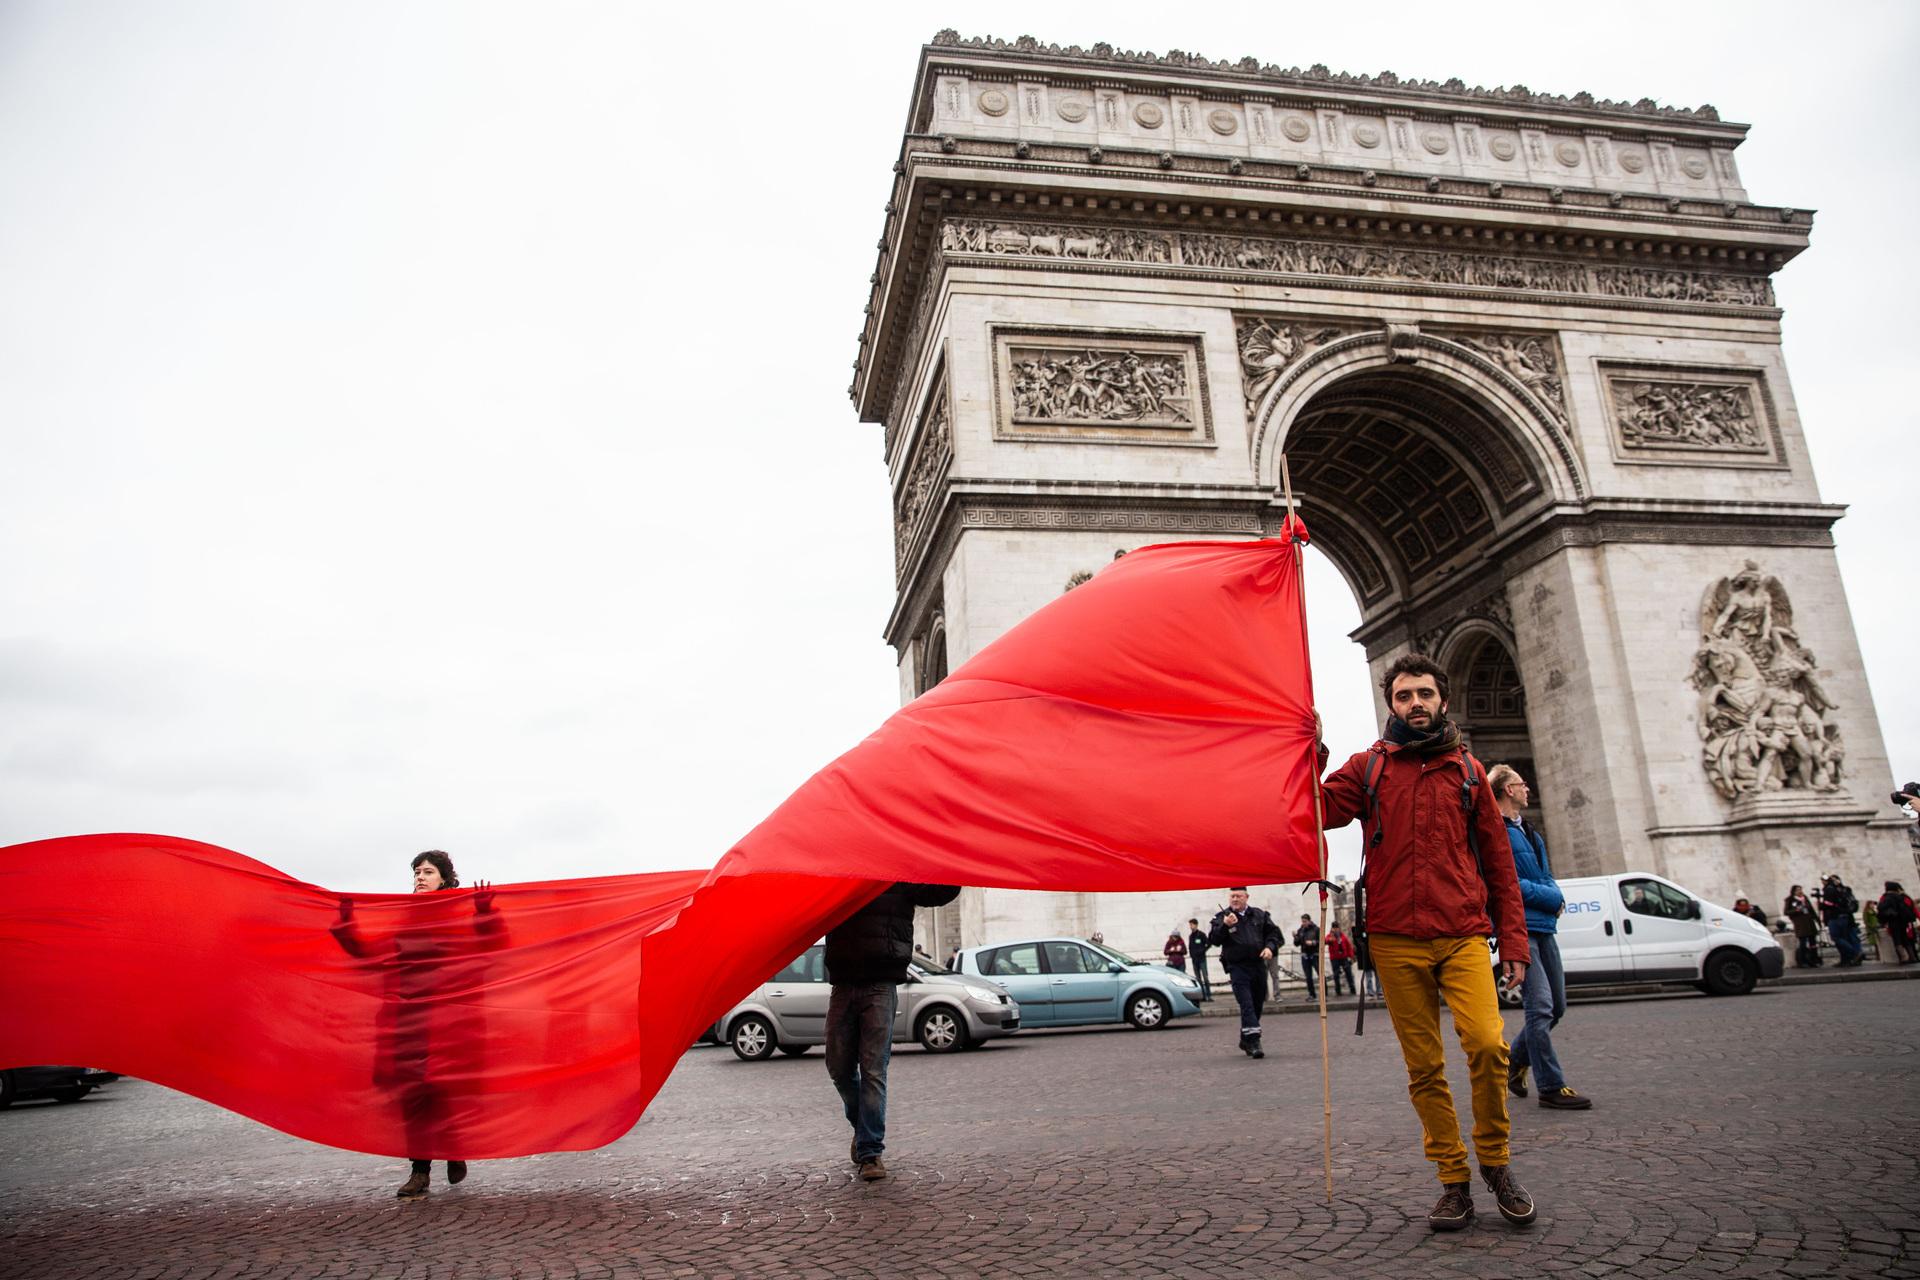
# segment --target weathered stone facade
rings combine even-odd
[[[898,600],[887,626],[909,698],[1120,549],[1167,539],[1257,537],[1275,528],[1282,451],[1317,542],[1353,586],[1374,671],[1411,648],[1434,654],[1455,676],[1454,710],[1478,745],[1534,772],[1561,873],[1654,870],[1724,902],[1741,890],[1764,902],[1828,869],[1864,886],[1911,868],[1897,819],[1874,807],[1889,772],[1831,548],[1840,507],[1821,502],[1787,376],[1770,276],[1808,246],[1810,213],[1750,203],[1733,156],[1747,129],[1711,112],[1297,70],[941,35],[923,50],[850,391],[864,421],[880,421],[897,492]],[[1205,895],[1026,895],[972,890],[940,925],[939,946],[1058,929],[1153,953],[1171,926],[1211,906]]]

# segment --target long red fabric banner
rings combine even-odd
[[[62,1062],[104,1066],[172,1086],[315,1142],[384,1155],[477,1159],[602,1146],[630,1129],[686,1048],[716,1017],[892,880],[1039,889],[1124,891],[1297,881],[1317,875],[1312,697],[1295,549],[1285,541],[1165,544],[1136,551],[1024,620],[807,782],[708,871],[619,876],[412,895],[340,894],[304,883],[238,853],[164,836],[95,835],[0,848],[0,971],[8,974],[8,1010],[0,1022],[0,1066]]]

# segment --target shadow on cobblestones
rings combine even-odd
[[[1322,1200],[1317,1025],[1290,1018],[1260,1064],[1232,1052],[1230,1035],[1198,1020],[1156,1033],[1038,1034],[962,1056],[897,1055],[888,1182],[856,1183],[819,1056],[744,1065],[722,1050],[695,1050],[634,1133],[605,1150],[478,1164],[467,1184],[406,1205],[391,1198],[405,1165],[307,1145],[151,1085],[126,1081],[81,1104],[0,1112],[0,1276],[822,1276],[1155,1276],[1240,1270],[1304,1276],[1920,1276],[1916,1159],[1880,1138],[1920,1122],[1920,983],[1785,992],[1765,1000],[1672,1001],[1576,1008],[1559,1039],[1576,1084],[1601,1102],[1593,1113],[1557,1114],[1514,1100],[1516,1164],[1543,1207],[1534,1230],[1510,1231],[1480,1194],[1481,1220],[1458,1236],[1429,1235],[1421,1218],[1438,1190],[1423,1160],[1391,1031],[1334,1037],[1338,1126],[1335,1202]],[[1771,1047],[1793,1027],[1788,1053]]]

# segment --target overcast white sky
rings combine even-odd
[[[1900,661],[1913,648],[1914,478],[1914,263],[1904,244],[1917,184],[1908,142],[1920,24],[1909,4],[1580,5],[1565,23],[1489,11],[1467,22],[1427,4],[1219,9],[1107,3],[1096,21],[1030,4],[727,7],[543,3],[8,3],[0,10],[0,843],[93,831],[150,830],[222,843],[334,888],[401,890],[411,852],[445,846],[468,874],[504,881],[708,865],[793,788],[896,708],[896,676],[879,632],[892,598],[889,498],[878,427],[857,424],[844,392],[919,44],[939,29],[1295,63],[1717,107],[1756,128],[1738,156],[1754,199],[1819,208],[1813,249],[1778,276],[1795,389],[1826,499],[1854,504],[1838,531],[1842,567],[1896,772],[1920,775],[1920,691]],[[1324,565],[1310,583],[1317,684],[1335,745],[1368,741],[1372,716],[1350,594]],[[1877,776],[1853,783],[1870,800],[1892,784]]]

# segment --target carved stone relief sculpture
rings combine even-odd
[[[1568,420],[1562,371],[1554,340],[1551,336],[1519,333],[1485,333],[1457,334],[1447,333],[1445,337],[1478,352],[1498,365],[1519,382],[1564,425]]]
[[[1445,251],[1264,236],[1173,233],[1061,223],[1023,222],[952,218],[941,223],[941,248],[944,253],[1130,263],[1399,281],[1404,283],[1555,292],[1720,305],[1772,306],[1773,297],[1767,279],[1722,273],[1595,267],[1576,262],[1493,253]]]
[[[1205,409],[1204,367],[1196,339],[1143,334],[995,328],[999,438],[1113,440],[1159,437],[1164,440],[1212,440]]]
[[[896,574],[903,574],[915,535],[932,502],[932,498],[952,456],[952,438],[946,389],[943,383],[934,393],[925,428],[916,444],[897,497],[895,520]]]
[[[1701,640],[1689,681],[1699,693],[1698,720],[1704,770],[1719,794],[1732,800],[1749,794],[1791,790],[1830,792],[1841,788],[1845,750],[1838,726],[1827,717],[1836,707],[1815,678],[1815,656],[1798,641],[1789,597],[1780,581],[1749,560],[1738,572],[1709,586],[1700,606]]]
[[[1618,380],[1610,386],[1623,444],[1632,447],[1673,447],[1764,452],[1767,445],[1747,386],[1666,381]]]
[[[1247,413],[1250,419],[1263,398],[1286,369],[1306,353],[1342,334],[1344,329],[1311,321],[1290,321],[1275,317],[1237,317],[1236,342],[1243,374],[1243,388]]]

